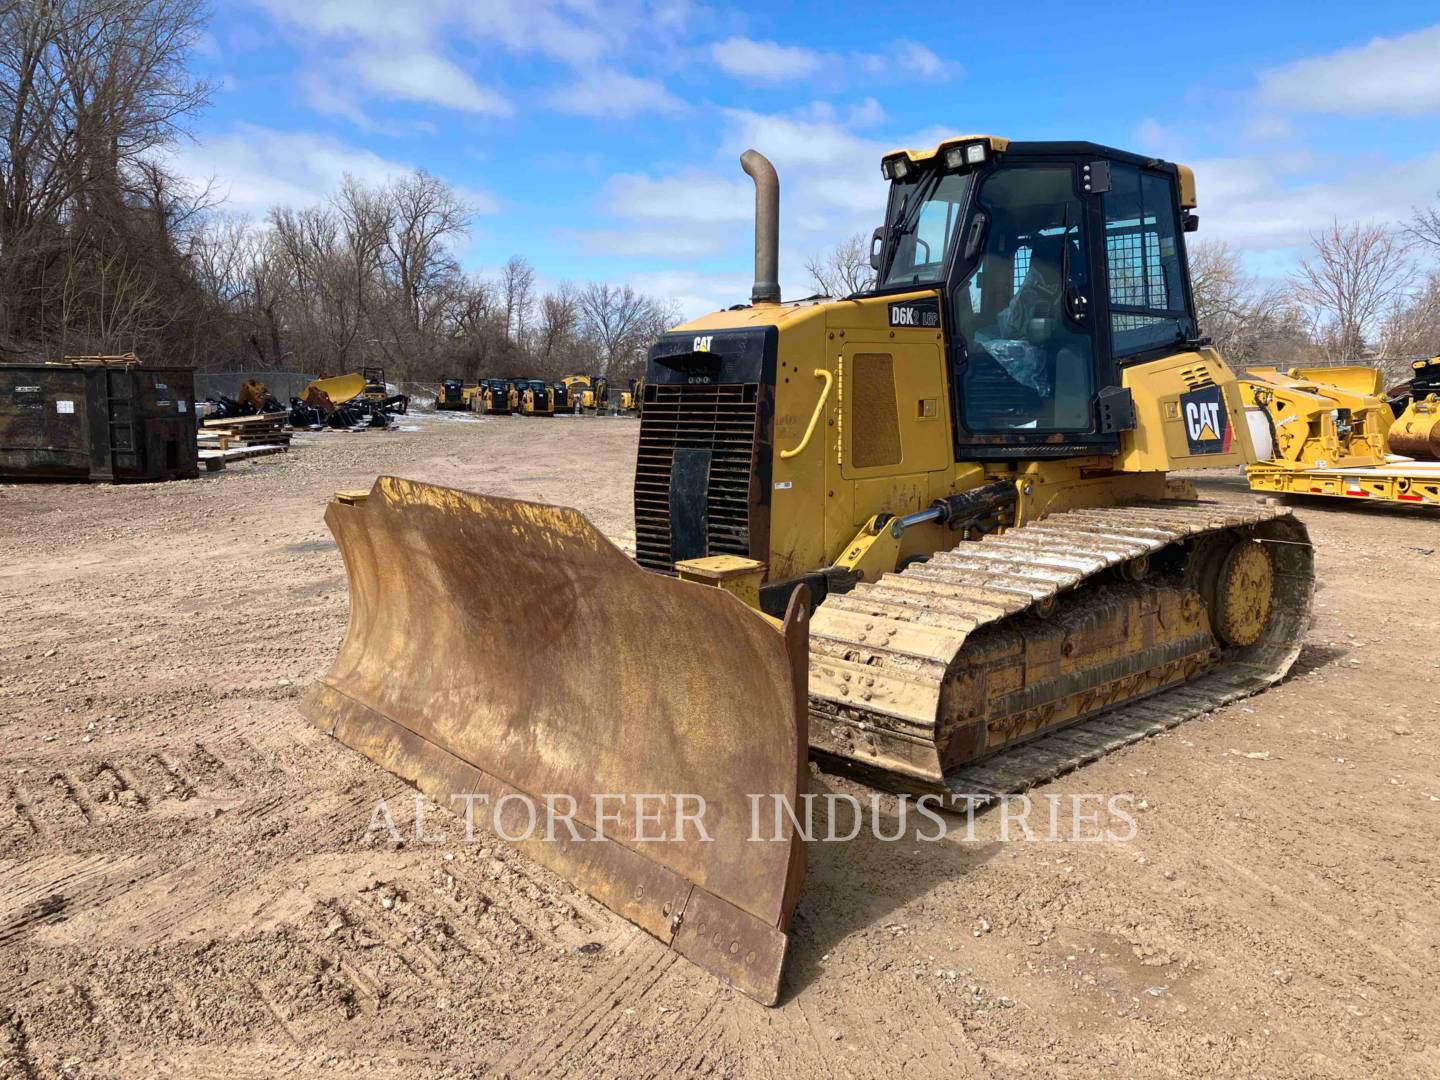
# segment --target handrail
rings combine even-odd
[[[824,386],[809,423],[799,444],[791,450],[782,450],[779,456],[783,459],[790,459],[802,453],[809,444],[832,387],[833,377],[827,369],[817,367],[812,374],[824,380]]]

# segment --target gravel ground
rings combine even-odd
[[[504,845],[366,842],[376,799],[406,804],[405,785],[312,729],[296,710],[300,696],[335,656],[347,615],[344,569],[320,517],[332,491],[367,486],[378,472],[578,507],[622,545],[629,539],[635,420],[486,418],[415,413],[402,431],[301,435],[290,454],[256,459],[194,482],[126,487],[31,485],[0,487],[0,1062],[0,1077],[601,1075],[878,1076],[1440,1076],[1440,775],[1436,640],[1440,520],[1422,513],[1308,503],[1297,507],[1319,548],[1318,614],[1294,676],[1278,688],[1120,752],[1039,792],[1133,796],[1137,833],[1130,843],[1001,843],[998,814],[939,844],[814,844],[781,1007],[770,1011],[727,989]],[[1205,497],[1251,499],[1236,476],[1197,474]],[[815,789],[869,794],[845,781],[813,772]]]

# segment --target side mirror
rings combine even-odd
[[[869,261],[871,268],[878,272],[881,268],[885,230],[883,226],[874,230],[871,239]]]
[[[1199,227],[1199,217],[1188,210],[1182,212],[1182,230],[1186,233],[1190,233],[1197,232]]]

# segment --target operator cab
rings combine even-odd
[[[947,141],[929,152],[902,151],[884,157],[881,170],[891,183],[886,222],[871,250],[878,283],[867,295],[938,288],[949,352],[957,458],[1032,456],[1049,444],[1054,455],[1112,451],[1132,412],[1120,384],[1123,366],[1195,344],[1196,331],[1183,236],[1195,226],[1193,180],[1188,168],[1088,143],[1017,143],[975,135]]]

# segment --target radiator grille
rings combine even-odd
[[[660,385],[647,386],[639,444],[635,481],[636,559],[645,568],[673,575],[670,517],[670,491],[673,457],[676,450],[709,451],[710,465],[706,486],[705,555],[750,555],[750,509],[756,461],[758,384]]]

